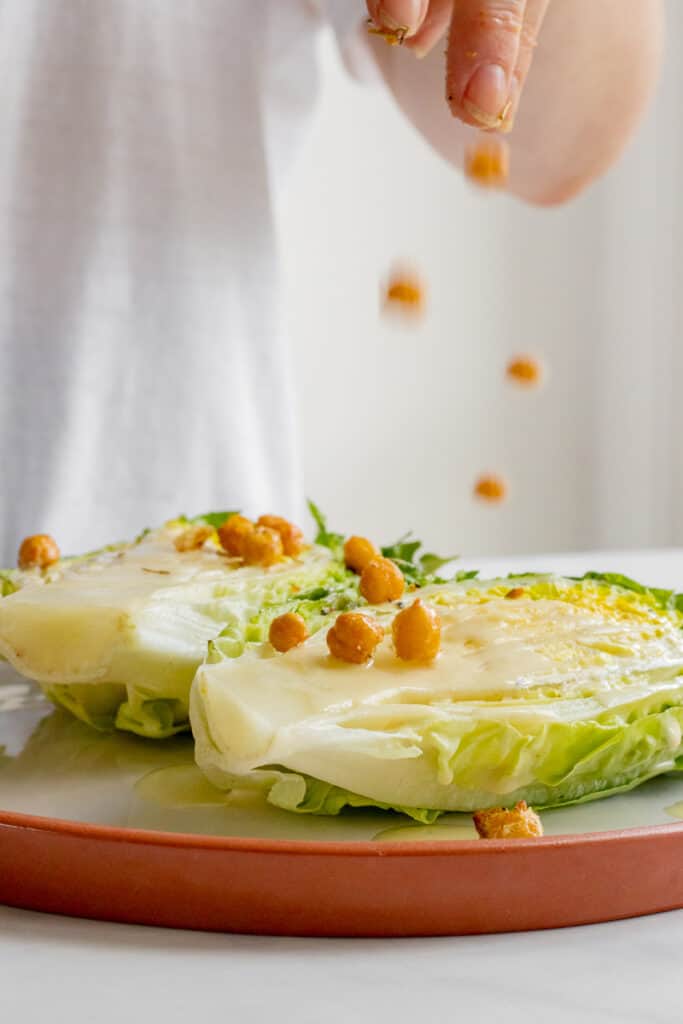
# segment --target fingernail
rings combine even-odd
[[[376,20],[383,27],[395,31],[404,27],[408,29],[408,34],[414,33],[422,21],[427,5],[426,0],[393,0],[390,11],[387,11],[385,3],[379,5]]]
[[[507,76],[502,66],[495,64],[484,64],[477,68],[469,82],[463,98],[463,106],[472,119],[482,126],[490,128],[499,127],[505,115],[508,98],[508,87]]]
[[[510,92],[508,101],[501,114],[501,121],[498,127],[499,131],[504,134],[509,134],[512,130],[514,126],[518,108],[520,91],[519,84],[514,76],[513,77],[510,87]]]

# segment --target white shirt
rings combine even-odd
[[[63,551],[74,552],[129,535],[178,513],[230,507],[295,515],[300,501],[291,382],[278,302],[274,208],[287,165],[315,101],[317,81],[315,31],[322,19],[316,5],[296,0],[4,0],[0,7],[0,126],[0,565],[12,561],[21,536],[43,530],[54,534]],[[357,21],[358,9],[347,0],[333,11],[338,21]]]

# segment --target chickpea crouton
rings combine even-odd
[[[543,835],[543,828],[540,818],[532,808],[524,801],[520,801],[512,809],[498,808],[493,808],[476,812],[473,816],[474,825],[481,839],[522,839],[539,837]]]

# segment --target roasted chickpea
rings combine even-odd
[[[512,600],[517,599],[523,596],[525,592],[523,587],[514,587],[505,594],[505,597]]]
[[[519,385],[529,388],[537,386],[542,383],[543,371],[542,364],[536,359],[530,356],[520,356],[510,361],[507,367],[507,375],[510,380]]]
[[[543,835],[543,826],[538,814],[524,801],[519,801],[511,810],[500,807],[476,812],[473,816],[474,825],[481,839],[517,839],[536,838]]]
[[[384,557],[374,559],[367,564],[361,575],[360,584],[360,594],[371,604],[377,604],[400,599],[405,588],[405,581],[401,572],[394,562]]]
[[[44,569],[56,563],[60,558],[60,553],[57,543],[50,535],[45,534],[31,535],[24,539],[20,547],[18,555],[18,565],[20,569],[40,568]]]
[[[435,611],[427,606],[418,598],[407,608],[400,612],[393,621],[392,630],[394,644],[397,656],[403,661],[428,662],[434,660],[440,650],[441,628],[441,618]]]
[[[276,531],[280,536],[282,542],[284,554],[291,557],[294,557],[301,553],[304,547],[304,538],[303,533],[299,527],[287,520],[281,517],[273,515],[261,515],[257,521],[257,525],[267,527]]]
[[[260,565],[266,567],[271,566],[283,557],[283,546],[279,533],[265,526],[256,526],[244,536],[243,555],[245,563],[249,565]]]
[[[174,543],[176,549],[180,552],[184,552],[201,548],[206,541],[213,535],[214,531],[209,525],[196,525],[186,529],[175,538]]]
[[[502,139],[491,138],[477,142],[466,150],[465,157],[465,175],[473,183],[484,188],[500,188],[506,185],[509,173],[509,151],[506,143]]]
[[[386,298],[388,302],[417,307],[421,306],[422,300],[422,291],[419,283],[415,280],[411,280],[403,278],[393,280],[388,286]]]
[[[247,535],[253,531],[254,525],[252,521],[239,514],[233,514],[219,527],[218,534],[221,545],[227,553],[235,557],[242,557],[244,550],[244,542]]]
[[[482,476],[475,482],[474,491],[475,496],[482,500],[493,503],[500,502],[504,500],[507,494],[507,485],[504,479],[495,475],[491,474]]]
[[[330,653],[334,657],[344,661],[356,664],[363,664],[371,659],[376,648],[383,638],[384,632],[381,626],[374,620],[368,616],[357,612],[345,612],[340,615],[327,633],[327,643]]]
[[[279,652],[285,652],[300,645],[308,638],[309,634],[305,621],[301,615],[293,612],[288,612],[277,617],[271,622],[269,633],[269,640],[272,646]]]
[[[364,537],[353,535],[348,538],[344,545],[344,558],[346,567],[360,575],[368,564],[382,555],[377,547],[368,539]]]

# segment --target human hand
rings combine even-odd
[[[448,39],[446,54],[446,99],[452,113],[466,124],[485,129],[507,132],[512,128],[524,85],[531,66],[533,54],[550,0],[368,0],[367,5],[374,27],[391,42],[400,42],[420,57],[426,56],[447,33]]]

